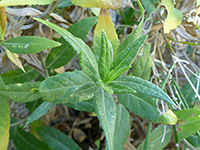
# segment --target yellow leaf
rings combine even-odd
[[[115,28],[110,15],[109,16],[109,12],[105,9],[101,9],[100,16],[99,14],[98,22],[95,29],[94,34],[93,48],[95,55],[95,56],[99,56],[101,44],[101,34],[103,29],[105,31],[107,36],[108,36],[108,38],[112,44],[114,56],[115,56],[117,52],[116,52],[119,45],[119,40],[117,35],[116,32]]]
[[[3,41],[4,40],[4,36],[6,32],[7,19],[5,9],[5,7],[0,7],[0,41]]]
[[[118,9],[124,6],[128,1],[129,0],[72,0],[72,3],[75,5],[79,5],[77,6],[92,8],[90,7],[95,7],[109,9]]]
[[[5,50],[7,55],[11,62],[12,62],[23,71],[25,72],[25,71],[22,64],[21,63],[19,59],[17,54],[13,53],[11,53],[5,46]]]
[[[178,119],[176,115],[170,110],[168,110],[168,111],[162,114],[165,119],[167,122],[167,124],[171,125],[175,125],[177,123]]]
[[[166,8],[168,12],[168,15],[166,21],[164,23],[164,33],[168,34],[171,30],[175,29],[182,21],[183,16],[181,12],[182,11],[177,10],[179,9],[174,8],[174,6],[171,0],[162,0],[162,3]]]
[[[14,6],[19,5],[36,5],[36,4],[40,5],[44,5],[52,3],[52,2],[56,0],[0,0],[0,6],[12,6],[16,5]]]

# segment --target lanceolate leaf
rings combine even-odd
[[[47,58],[46,63],[47,68],[58,68],[66,64],[75,56],[76,52],[77,51],[74,51],[72,46],[70,46],[70,44],[66,42],[64,38],[61,38],[57,41],[63,44],[62,45],[58,47],[54,48],[50,51],[50,53]],[[88,33],[96,23],[97,21],[97,17],[90,17],[83,19],[72,25],[67,30],[75,36],[84,40],[86,36]]]
[[[189,137],[190,136],[200,130],[200,110],[196,109],[184,109],[186,110],[181,110],[177,112],[175,112],[175,113],[180,120],[178,127],[178,140],[179,142],[185,138]]]
[[[116,106],[114,101],[112,97],[112,96],[105,92],[104,91],[103,89],[99,89],[97,93],[95,95],[93,99],[95,102],[95,109],[97,116],[100,121],[103,128],[104,132],[106,136],[107,144],[106,144],[109,150],[114,150],[115,134],[115,129],[116,111]]]
[[[106,33],[103,30],[102,34],[101,43],[101,48],[99,60],[98,64],[100,76],[103,81],[107,80],[106,79],[106,76],[110,70],[110,66],[113,60],[112,59],[113,55],[112,57],[112,48],[110,44],[110,42],[107,37]]]
[[[15,127],[16,128],[14,133],[13,140],[14,143],[17,148],[17,149],[22,150],[50,150],[48,146],[43,142],[42,142],[35,137],[31,134],[27,132],[23,131],[23,129]]]
[[[4,97],[3,99],[0,95],[0,149],[5,150],[7,149],[8,144],[9,140],[9,136],[10,122],[10,110],[8,100],[7,101]]]
[[[138,93],[134,94],[119,94],[118,97],[119,102],[122,104],[132,112],[136,113],[138,115],[143,118],[145,118],[152,121],[157,123],[170,124],[176,124],[177,120],[177,118],[175,114],[171,113],[161,113],[158,109],[157,103],[155,98],[153,98],[150,96],[144,94]]]
[[[151,132],[153,133],[150,133],[148,145],[148,148],[146,149],[151,150],[163,150],[163,148],[167,146],[167,145],[170,141],[171,137],[171,128],[168,126],[160,125],[160,126],[156,128]],[[138,150],[144,150],[144,142],[143,140],[142,145],[141,143],[137,149]],[[166,131],[165,133],[165,129],[166,127]],[[163,137],[164,139],[162,142]]]
[[[44,102],[39,106],[34,110],[34,111],[28,118],[24,126],[24,128],[28,126],[29,124],[38,119],[48,112],[48,111],[52,105],[52,103],[50,102]]]
[[[169,103],[170,104],[175,105],[173,101],[171,99],[165,92],[155,85],[150,82],[147,81],[137,77],[131,76],[122,76],[115,80],[107,84],[112,87],[114,91],[114,93],[119,94],[128,94],[126,93],[133,94],[142,94],[151,96],[157,98],[161,99]]]
[[[54,128],[46,126],[42,126],[42,127],[37,128],[37,132],[41,139],[49,146],[51,150],[57,150],[55,149],[62,150],[80,150],[79,146],[70,138],[65,134],[59,131]]]
[[[22,54],[27,54],[36,53],[40,52],[49,48],[51,48],[55,47],[60,46],[60,43],[48,39],[35,36],[22,36],[20,37],[14,38],[4,41],[3,44],[7,49],[13,53]]]
[[[21,5],[37,5],[35,4],[39,5],[43,5],[52,3],[52,2],[56,0],[41,0],[43,1],[39,0],[1,0],[0,3],[0,7],[4,6],[8,6]]]
[[[76,110],[90,112],[95,112],[94,102],[92,98],[91,100],[83,101],[75,103],[65,103],[65,105],[75,109]]]
[[[139,38],[141,37],[142,33],[144,18],[144,9],[142,5],[139,0],[136,1],[138,2],[142,15],[142,19],[137,28],[130,33],[126,39],[122,42],[118,48],[117,52],[118,50],[118,54],[119,53],[125,50],[128,46]]]
[[[133,68],[129,74],[130,75],[139,77],[146,80],[149,80],[152,69],[152,59],[150,55],[151,46],[149,42],[148,44],[145,45],[142,55],[138,56],[140,57],[138,58],[136,63],[133,67]]]
[[[164,31],[165,33],[169,33],[169,32],[177,27],[182,21],[183,16],[181,12],[182,11],[177,10],[179,9],[174,8],[174,6],[171,0],[162,0],[162,3],[166,8],[168,12],[168,15],[166,21],[164,23]]]
[[[32,80],[38,76],[38,72],[34,70],[34,69],[29,66],[25,66],[27,67],[24,67],[24,70],[27,72],[24,72],[20,69],[12,70],[4,73],[0,75],[5,84],[7,84],[22,83],[27,82]]]
[[[116,108],[116,112],[115,129],[115,137],[114,146],[114,150],[123,150],[124,148],[124,146],[128,138],[130,130],[130,117],[129,113],[123,105],[119,104],[118,104]]]
[[[67,73],[65,71],[65,73],[57,75],[53,77],[48,78],[44,81],[41,84],[39,89],[40,93],[40,94],[45,101],[54,101],[57,103],[61,103],[68,102],[72,103],[75,102],[79,102],[83,100],[91,99],[96,90],[98,90],[98,88],[94,82],[92,82],[91,78],[87,76],[84,72],[80,71],[73,71],[75,72]]]
[[[109,16],[109,12],[105,9],[102,9],[99,16],[97,25],[96,26],[94,33],[93,46],[94,53],[97,60],[98,61],[101,49],[101,38],[102,30],[104,30],[109,39],[112,44],[113,49],[114,57],[118,54],[117,49],[119,45],[119,40],[115,30],[115,28],[110,15]]]
[[[95,57],[91,49],[80,39],[72,35],[71,33],[60,27],[51,23],[38,18],[36,18],[34,19],[50,27],[60,34],[73,48],[76,53],[79,54],[80,62],[80,64],[84,72],[94,80],[97,81],[100,79],[98,69],[98,65],[96,61]]]
[[[118,55],[114,60],[112,64],[108,78],[108,82],[113,80],[119,76],[125,71],[130,68],[132,63],[134,62],[135,58],[137,55],[140,49],[145,41],[147,37],[148,36],[144,36],[140,38],[139,39],[132,43],[124,50],[120,53]]]
[[[6,14],[5,7],[0,7],[0,41],[3,41],[4,39],[4,35],[6,32],[7,19]]]
[[[38,82],[31,83],[30,81],[30,83],[26,83],[20,84],[22,83],[14,84],[4,85],[0,85],[0,95],[10,100],[17,102],[29,102],[34,101],[40,98],[39,94],[38,93],[34,93],[31,91],[33,88],[37,88],[38,87],[40,83]]]

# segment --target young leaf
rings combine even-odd
[[[109,83],[108,82],[108,86],[111,86],[116,94],[134,94],[132,95],[138,94],[149,95],[149,96],[161,99],[175,106],[174,102],[171,99],[165,92],[155,85],[150,82],[147,81],[137,77],[131,76],[122,76],[117,79],[116,80]]]
[[[148,44],[145,45],[142,55],[138,58],[136,63],[133,68],[129,74],[130,75],[139,77],[145,80],[149,80],[152,68],[152,59],[150,55],[151,46],[149,42]]]
[[[196,109],[184,109],[186,110],[181,110],[177,112],[175,112],[175,113],[180,120],[180,124],[178,126],[178,140],[179,142],[185,138],[189,137],[190,136],[200,130],[200,119],[199,114],[200,116],[200,110]]]
[[[112,44],[113,49],[113,53],[114,57],[118,54],[117,49],[119,45],[119,40],[117,35],[116,32],[115,28],[110,15],[109,16],[109,12],[105,9],[102,9],[99,16],[97,25],[96,26],[94,33],[93,46],[94,53],[97,60],[98,61],[100,56],[101,46],[101,39],[102,31],[104,30],[109,39]]]
[[[170,142],[171,136],[171,128],[168,126],[166,126],[166,133],[164,133],[165,127],[164,125],[160,125],[159,127],[155,128],[152,132],[151,134],[150,132],[148,148],[146,149],[151,150],[161,150],[165,147],[166,147],[169,142]],[[144,148],[144,140],[139,146],[137,149],[138,150],[143,150]],[[164,141],[161,140],[164,138]],[[166,137],[163,137],[164,136]]]
[[[176,124],[177,120],[177,116],[172,113],[161,113],[158,109],[157,103],[156,99],[144,94],[138,93],[134,94],[120,94],[117,96],[120,103],[122,104],[132,112],[136,113],[138,115],[143,118],[145,118],[151,121],[158,123],[168,124],[173,125],[171,124]]]
[[[41,0],[43,1],[39,0],[16,0],[18,1],[14,0],[1,0],[0,3],[0,7],[4,6],[8,6],[23,5],[44,5],[52,3],[54,0]]]
[[[24,72],[25,72],[25,71],[21,62],[19,59],[17,54],[10,52],[5,46],[5,49],[7,56],[12,63],[13,63]]]
[[[70,138],[65,134],[54,128],[46,126],[42,126],[42,127],[37,128],[37,132],[40,137],[50,148],[50,149],[54,150],[58,149],[59,150],[80,150],[79,146]]]
[[[87,100],[85,98],[91,99],[94,93],[93,92],[97,90],[98,90],[95,83],[93,82],[92,82],[91,78],[87,76],[84,72],[80,71],[73,71],[75,72],[70,72],[56,75],[56,76],[48,78],[42,82],[39,88],[40,94],[42,96],[43,100],[51,102],[51,101],[55,101],[60,103],[69,102],[78,102],[83,100]]]
[[[13,141],[14,143],[17,148],[17,149],[22,150],[50,150],[48,146],[43,142],[42,142],[35,137],[31,134],[27,132],[23,131],[24,130],[18,127],[14,127],[16,128],[14,132],[13,139]]]
[[[31,91],[33,88],[37,88],[38,87],[40,83],[38,82],[33,82],[35,83],[28,82],[30,83],[25,83],[21,84],[21,83],[16,84],[4,85],[0,85],[0,95],[8,99],[16,102],[20,102],[24,103],[25,102],[29,102],[34,101],[40,98],[39,94],[38,93],[34,93]]]
[[[137,55],[140,49],[144,43],[147,37],[148,36],[144,36],[138,39],[134,42],[129,45],[125,50],[120,53],[119,54],[114,60],[112,64],[108,78],[108,82],[112,81],[113,80],[119,76],[125,71],[130,68],[132,63],[134,62],[135,58]]]
[[[10,122],[10,110],[8,100],[7,100],[4,98],[0,97],[0,149],[5,150],[7,149],[8,144],[9,140],[9,136]]]
[[[4,41],[3,40],[3,45],[10,51],[13,53],[22,54],[29,54],[36,53],[40,52],[49,48],[51,48],[55,47],[60,46],[60,43],[48,39],[35,36],[23,36],[14,38]]]
[[[166,8],[168,12],[168,15],[166,21],[164,23],[164,32],[168,34],[171,30],[175,29],[182,21],[183,16],[181,12],[182,11],[177,10],[179,9],[174,8],[174,6],[171,0],[162,0],[162,3]]]
[[[76,52],[77,51],[74,51],[72,46],[67,42],[66,42],[64,38],[61,37],[58,41],[59,42],[62,44],[61,46],[53,48],[50,52],[50,53],[47,58],[46,63],[47,68],[60,68],[60,67],[65,65],[66,64],[75,56]],[[97,21],[97,17],[87,17],[89,18],[85,18],[80,21],[77,22],[69,27],[68,30],[71,33],[75,36],[84,40],[86,36],[88,33],[96,23]]]
[[[6,32],[7,19],[6,14],[5,7],[0,7],[0,41],[3,41],[4,40],[4,36]]]
[[[115,135],[114,146],[114,150],[123,150],[124,148],[124,146],[128,138],[130,130],[130,117],[129,113],[123,105],[119,104],[118,104],[116,108],[116,112],[115,129]]]
[[[25,66],[27,67],[24,67],[24,70],[27,72],[23,72],[21,69],[12,70],[4,73],[0,75],[2,79],[6,85],[8,84],[21,83],[28,82],[34,79],[38,76],[38,72],[34,70],[34,69],[29,66]]]
[[[110,44],[110,42],[107,37],[106,33],[103,30],[101,40],[101,48],[99,60],[98,64],[100,76],[102,80],[102,81],[106,81],[106,76],[110,70],[110,66],[112,62],[112,48]]]
[[[90,7],[88,8],[95,7],[109,9],[118,9],[124,6],[124,1],[122,0],[80,0],[82,1],[78,0],[72,0],[72,2],[75,6],[76,5],[83,7]]]
[[[36,120],[37,120],[45,114],[46,114],[52,105],[51,101],[50,103],[48,102],[44,102],[39,106],[34,110],[34,111],[28,118],[24,126],[24,129],[26,127],[31,123]]]
[[[117,52],[118,50],[118,54],[119,53],[125,50],[130,44],[131,43],[132,43],[137,40],[137,39],[141,37],[142,33],[144,18],[144,9],[142,5],[139,0],[137,0],[139,6],[142,14],[142,18],[141,21],[136,29],[131,32],[126,39],[122,42],[118,48]]]
[[[34,19],[50,27],[60,34],[72,47],[77,54],[79,54],[80,62],[80,64],[84,72],[89,76],[95,81],[98,81],[100,79],[98,69],[98,65],[96,61],[95,57],[91,49],[80,39],[72,35],[71,33],[60,27],[51,23],[38,18],[36,18]]]
[[[93,100],[95,101],[95,111],[99,120],[100,120],[102,126],[106,137],[107,142],[107,146],[109,150],[114,150],[115,136],[115,130],[116,112],[116,106],[114,101],[111,95],[105,92],[104,91],[103,89],[99,89],[94,96]]]

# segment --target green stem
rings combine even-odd
[[[172,79],[172,84],[174,85],[180,96],[180,98],[181,98],[185,108],[188,109],[189,109],[188,103],[187,102],[183,94],[180,90],[177,84],[173,78]]]
[[[145,140],[144,146],[144,150],[148,150],[148,141],[151,129],[152,125],[152,121],[149,121],[146,135]]]

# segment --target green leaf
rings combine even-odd
[[[50,48],[56,47],[62,45],[59,43],[48,39],[35,36],[21,36],[19,37],[18,37],[3,41],[3,45],[10,51],[13,53],[22,54],[28,54],[37,53]]]
[[[148,44],[145,45],[142,55],[138,56],[140,57],[138,58],[136,63],[133,68],[129,74],[130,75],[139,77],[145,80],[149,80],[152,69],[152,59],[150,55],[151,46],[149,42]]]
[[[71,33],[60,27],[51,23],[38,18],[36,18],[34,19],[50,27],[60,34],[73,48],[76,53],[79,54],[80,61],[80,65],[81,65],[83,71],[95,81],[98,81],[100,79],[98,69],[98,65],[96,61],[95,57],[91,49],[80,39],[72,35]]]
[[[183,17],[182,13],[178,9],[174,8],[174,6],[171,0],[162,0],[162,3],[166,8],[168,12],[168,15],[166,21],[164,23],[164,32],[168,34],[171,30],[175,29],[182,21]]]
[[[116,108],[116,112],[115,129],[115,137],[114,146],[114,150],[123,150],[124,148],[124,146],[128,138],[130,130],[130,117],[129,113],[123,105],[119,104],[118,104]]]
[[[92,98],[95,91],[98,90],[97,85],[93,82],[92,82],[91,78],[87,76],[84,72],[80,71],[73,71],[75,72],[70,72],[61,74],[48,78],[42,82],[39,89],[40,93],[41,97],[42,95],[43,100],[51,102],[51,101],[55,101],[56,103],[75,102],[79,102],[83,100],[91,99]]]
[[[65,103],[65,105],[72,108],[76,110],[90,112],[95,112],[94,104],[93,100],[86,100],[88,101],[83,101],[75,103]]]
[[[15,127],[16,128],[15,132],[14,130],[13,141],[15,145],[18,148],[16,149],[23,150],[50,150],[48,146],[43,142],[42,142],[35,137],[31,134],[27,132],[23,131],[23,129]]]
[[[34,111],[28,118],[24,126],[24,129],[26,127],[31,123],[36,120],[37,120],[45,114],[47,113],[50,108],[51,108],[52,104],[50,101],[50,103],[48,102],[44,102],[39,106],[34,110]]]
[[[9,84],[20,83],[28,82],[34,79],[38,76],[38,72],[34,70],[34,69],[29,66],[27,66],[23,68],[27,71],[25,72],[24,72],[20,69],[12,70],[4,73],[0,75],[5,84]]]
[[[181,91],[186,100],[188,105],[189,105],[190,108],[194,107],[194,105],[198,102],[198,98],[194,95],[196,95],[194,91],[190,85],[188,81],[186,81],[183,86],[182,85]],[[195,87],[197,87],[198,81],[195,76],[191,76],[190,79],[194,86]],[[199,93],[200,91],[200,84],[199,86]]]
[[[98,64],[100,76],[102,80],[102,81],[106,81],[106,77],[108,73],[110,70],[110,66],[113,60],[112,61],[112,56],[113,52],[111,44],[107,37],[106,33],[103,30],[101,40],[101,48],[99,60]]]
[[[56,7],[60,8],[72,6],[73,5],[71,1],[72,0],[60,0]]]
[[[5,98],[0,97],[0,149],[2,150],[6,150],[8,145],[9,140],[9,136],[10,122],[10,110],[8,100],[4,99]]]
[[[149,95],[149,96],[161,99],[175,106],[174,102],[171,99],[164,91],[155,85],[150,82],[147,81],[137,77],[131,76],[122,76],[115,80],[107,84],[112,87],[114,91],[114,93],[119,94],[134,94],[132,95],[138,94]]]
[[[114,150],[115,134],[115,129],[116,111],[116,106],[114,101],[111,95],[105,92],[104,91],[103,89],[99,89],[99,91],[95,94],[93,99],[95,102],[95,111],[97,115],[98,119],[99,119],[104,131],[106,137],[108,149],[110,150]]]
[[[127,49],[128,46],[139,38],[141,37],[142,33],[144,18],[144,9],[139,0],[137,0],[139,6],[142,14],[142,19],[137,28],[130,33],[126,39],[122,42],[118,48],[118,50],[116,51],[120,52],[125,51],[123,50]]]
[[[159,0],[141,0],[144,6],[144,7],[148,14],[150,14],[156,10],[155,6],[153,6],[157,3],[161,3],[160,2]]]
[[[125,71],[130,68],[132,63],[134,62],[135,58],[137,55],[140,49],[144,43],[147,38],[147,36],[144,36],[138,39],[134,42],[130,44],[127,48],[120,53],[119,54],[114,60],[112,64],[108,78],[108,82],[113,80],[119,76]]]
[[[26,103],[26,107],[29,111],[30,114],[32,114],[37,107],[41,104],[42,104],[43,101],[40,99],[32,102],[30,102]]]
[[[43,1],[39,0],[16,0],[18,1],[14,0],[1,0],[0,3],[0,7],[4,6],[8,6],[23,5],[44,5],[52,3],[52,2],[56,0],[41,0]]]
[[[20,84],[22,83],[14,84],[4,85],[0,85],[0,95],[8,99],[16,102],[20,102],[24,103],[25,102],[29,102],[34,101],[40,98],[39,94],[38,93],[34,93],[31,91],[33,88],[37,88],[38,87],[40,83],[38,82],[32,82],[34,83],[29,82],[27,83]]]
[[[75,56],[76,52],[74,51],[72,46],[67,42],[66,42],[64,38],[61,38],[57,41],[60,42],[62,44],[61,46],[54,48],[50,51],[50,53],[47,58],[46,63],[47,68],[60,68],[60,67],[65,65],[66,64]],[[96,23],[97,21],[97,17],[87,17],[89,18],[85,18],[80,21],[79,21],[72,25],[68,28],[68,31],[75,36],[84,40],[86,36],[88,33]]]
[[[169,126],[160,125],[160,126],[156,128],[151,132],[153,133],[150,133],[148,145],[148,148],[146,149],[151,150],[163,150],[163,148],[165,148],[170,141],[171,137],[171,130]],[[143,150],[144,148],[144,140],[139,146],[137,149],[138,150]],[[163,142],[162,140],[164,135],[165,135],[164,140]],[[165,128],[166,126],[166,133],[164,133]]]
[[[57,130],[54,128],[46,126],[42,126],[42,127],[37,128],[37,132],[40,137],[50,148],[50,149],[54,150],[58,149],[59,150],[80,150],[79,146],[70,138],[66,135],[58,130]]]
[[[161,113],[158,108],[156,99],[144,94],[138,93],[133,94],[120,94],[117,96],[120,103],[122,104],[132,112],[136,113],[138,115],[143,118],[145,118],[151,121],[153,121],[157,123],[170,124],[176,124],[177,120],[177,118],[176,116],[169,113]]]
[[[189,137],[190,136],[200,130],[200,119],[199,114],[200,116],[200,110],[196,109],[184,109],[186,110],[181,110],[177,112],[175,112],[175,113],[180,120],[180,124],[178,126],[178,140],[179,142],[185,138]]]

